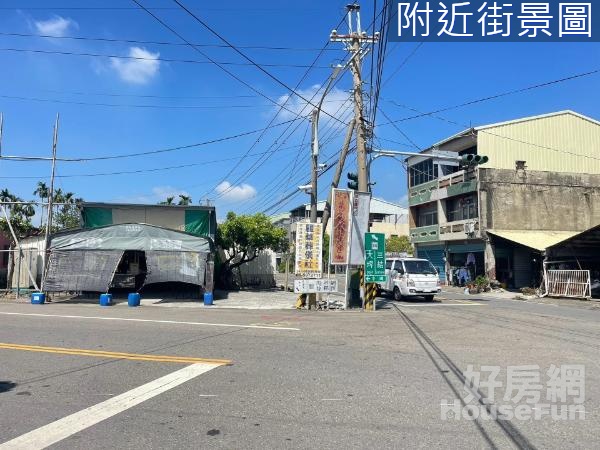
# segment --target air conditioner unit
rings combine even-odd
[[[473,222],[467,222],[469,223],[465,223],[464,228],[465,232],[467,235],[471,235],[475,233],[475,223]]]

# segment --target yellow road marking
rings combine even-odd
[[[181,356],[172,356],[115,352],[80,349],[29,345],[14,344],[8,343],[0,343],[0,349],[50,353],[83,356],[110,358],[145,361],[192,364],[197,363],[202,363],[218,365],[230,365],[232,360],[214,359],[200,358]]]

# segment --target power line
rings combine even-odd
[[[246,208],[246,211],[259,209],[270,201],[272,195],[273,195],[279,191],[287,191],[292,179],[291,177],[295,170],[299,157],[300,157],[302,163],[306,162],[310,160],[310,155],[308,154],[301,155],[303,149],[299,149],[296,160],[288,176],[286,171],[282,170],[279,175],[275,177],[266,185],[262,189],[267,191],[262,192],[260,198],[256,200]],[[330,122],[327,129],[323,132],[323,138],[321,148],[325,148],[336,136],[336,128],[334,124]],[[344,121],[349,119],[347,113],[349,113],[351,117],[354,113],[350,110],[342,115]],[[348,102],[349,98],[340,108],[338,112],[343,108],[344,104]],[[329,159],[333,158],[332,154]],[[271,189],[267,189],[272,185]]]
[[[167,41],[144,40],[138,39],[109,38],[82,36],[62,36],[43,34],[24,33],[12,32],[0,32],[0,36],[15,37],[34,37],[38,38],[70,40],[99,42],[120,43],[148,45],[177,46],[177,47],[188,46],[188,44],[179,42]],[[253,46],[239,46],[239,48],[251,50],[296,51],[319,51],[319,48],[302,48],[279,46],[266,46],[257,45]],[[228,48],[228,46],[223,44],[216,44],[194,43],[192,44],[197,47],[214,48]],[[340,50],[334,48],[325,50],[335,52]],[[139,8],[132,8],[131,9],[136,10]],[[154,8],[148,8],[152,10]]]
[[[110,176],[130,174],[136,174],[158,172],[207,165],[236,160],[240,157],[232,157],[206,161],[195,163],[184,164],[172,166],[143,169],[110,172],[90,173],[56,175],[56,178],[68,178],[87,177]],[[0,176],[0,179],[39,179],[50,178],[46,176]],[[298,148],[298,144],[293,146],[287,147],[280,150],[288,150]],[[261,152],[259,153],[253,153],[247,156],[260,156],[268,152]]]
[[[213,59],[208,55],[193,44],[182,35],[147,8],[141,4],[138,0],[131,0],[136,4],[144,11],[151,16],[165,28],[175,35],[189,46],[208,60],[210,61],[231,77],[245,86],[263,98],[296,116],[298,116],[295,112],[284,106],[279,105],[277,101],[272,99],[268,96],[232,72],[224,66]]]
[[[222,192],[220,192],[217,198],[221,197],[231,190],[235,186],[238,181],[243,180],[256,171],[260,167],[265,164],[270,157],[270,155],[266,155],[263,161],[258,160],[230,185],[230,187]],[[216,187],[227,179],[237,168],[242,163],[243,159],[242,159],[233,167],[229,171],[222,179],[220,183],[214,186],[211,190],[206,192],[203,196],[206,196],[216,189]],[[291,123],[273,142],[270,149],[274,147],[278,142],[287,132],[292,127]],[[297,90],[307,77],[310,72],[310,68],[309,67],[294,88]],[[328,41],[324,44],[322,52],[321,50],[313,61],[313,65],[317,62],[330,42]],[[301,124],[299,123],[294,130],[292,130],[279,146],[283,145],[293,134]],[[247,151],[250,152],[259,143],[262,138],[262,133]],[[308,105],[308,101],[302,108],[299,115],[303,114]],[[271,120],[272,123],[281,112],[281,107]],[[320,89],[317,89],[311,98],[311,102],[316,97]],[[332,89],[342,77],[338,76],[337,80],[333,84]],[[284,104],[287,104],[291,97],[288,95],[285,100]],[[274,148],[271,154],[277,151],[277,148]],[[343,19],[342,17],[338,25],[342,23]]]
[[[47,103],[69,104],[83,106],[102,107],[125,108],[150,109],[164,109],[187,110],[206,110],[229,109],[250,109],[267,107],[272,105],[264,103],[262,104],[229,105],[225,104],[221,105],[169,105],[147,104],[110,103],[100,102],[92,102],[71,100],[53,99],[38,97],[19,96],[13,95],[0,94],[0,98],[12,100],[27,101]]]
[[[148,57],[125,55],[105,54],[86,52],[60,51],[58,50],[33,49],[12,48],[0,48],[0,51],[18,53],[28,53],[70,56],[97,57],[101,58],[149,61],[174,62],[192,64],[214,64],[210,61],[205,61],[189,59],[166,58],[157,56],[155,57]],[[267,67],[292,68],[305,68],[309,67],[308,65],[296,64],[261,63],[262,66]],[[218,63],[225,66],[253,66],[249,63],[239,62],[233,62],[219,61]],[[313,66],[313,68],[322,69],[330,69],[330,66]]]
[[[380,126],[389,125],[393,123],[398,123],[423,117],[430,116],[435,114],[476,104],[512,95],[526,92],[540,88],[546,87],[573,80],[593,75],[600,73],[600,69],[596,69],[591,71],[577,74],[566,77],[513,90],[485,97],[478,99],[455,105],[442,108],[432,111],[400,119],[387,122],[379,125]]]
[[[0,98],[12,100],[27,101],[47,103],[69,104],[73,105],[101,107],[127,108],[150,109],[165,109],[188,110],[194,110],[233,109],[248,109],[265,107],[270,105],[266,104],[250,105],[166,105],[144,104],[107,103],[101,102],[90,102],[71,100],[52,99],[39,97],[34,97],[20,96],[0,94]]]
[[[386,86],[389,82],[410,60],[421,48],[424,44],[424,42],[419,42],[413,49],[403,60],[390,76],[383,82],[382,87]]]
[[[246,136],[262,132],[277,127],[295,122],[301,119],[301,116],[293,119],[268,126],[264,128],[249,131],[197,143],[161,149],[134,153],[93,157],[61,158],[56,158],[57,161],[68,162],[81,162],[118,159],[164,153],[170,152],[213,144],[235,139]],[[47,161],[52,158],[44,157],[8,156],[7,156],[5,155],[0,157],[0,160],[13,161],[34,161],[32,160]]]
[[[482,129],[478,130],[474,129],[469,125],[461,123],[436,115],[431,114],[430,117],[455,125],[460,126],[467,130],[472,129],[479,133],[484,133],[499,138],[504,139],[542,149],[549,150],[570,155],[572,156],[585,158],[600,161],[600,157],[596,157],[579,153],[568,151],[570,150],[559,149],[530,142],[491,132],[491,131]],[[401,105],[394,102],[391,103],[415,112],[420,112],[419,110],[405,105]]]
[[[278,84],[283,87],[292,94],[298,97],[315,108],[318,105],[315,105],[296,90],[269,72],[260,64],[256,62],[237,47],[231,43],[202,19],[186,7],[183,3],[178,0],[171,0],[175,3],[183,10],[212,34],[247,61]],[[326,111],[322,111],[336,121],[338,119],[330,115]],[[141,6],[138,0],[132,0],[137,4]]]
[[[400,129],[396,123],[391,122],[391,123],[396,130],[415,148],[419,150],[419,151],[422,150],[420,146],[413,141],[405,132]],[[392,121],[391,120],[387,114],[380,108],[379,109],[379,110],[388,121]]]

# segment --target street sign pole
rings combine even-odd
[[[375,310],[375,305],[376,283],[383,283],[386,281],[385,266],[385,235],[382,233],[365,233],[365,291],[366,295],[365,302],[365,309],[370,310]]]

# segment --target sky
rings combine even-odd
[[[2,155],[51,156],[53,126],[58,112],[60,117],[56,157],[70,159],[115,156],[119,158],[89,161],[58,161],[56,186],[88,201],[154,203],[182,194],[191,196],[195,205],[209,199],[223,218],[227,213],[284,212],[310,199],[296,188],[310,180],[310,108],[290,88],[305,99],[320,98],[320,90],[332,72],[331,67],[349,58],[341,43],[328,43],[332,27],[344,32],[344,1],[332,0],[278,1],[274,0],[211,2],[187,0],[183,3],[203,21],[263,68],[263,72],[222,42],[171,0],[138,0],[171,29],[129,0],[90,0],[83,3],[75,0],[6,0],[0,3],[0,108],[4,118]],[[592,75],[533,90],[398,123],[396,127],[385,123],[454,105],[600,68],[600,43],[388,43],[375,133],[375,146],[391,150],[417,151],[468,127],[568,109],[600,119],[600,74]],[[351,75],[344,71],[326,98],[319,126],[321,161],[335,163],[350,115]],[[51,167],[49,161],[1,161],[0,186],[29,201],[38,181],[49,182]],[[406,205],[406,171],[399,160],[381,158],[372,163],[373,196]],[[362,1],[363,28],[372,23],[374,2]],[[319,199],[325,199],[333,170],[320,177]],[[370,90],[370,56],[364,59],[365,92]],[[350,156],[344,172],[355,169],[355,158]],[[182,39],[202,46],[191,48]]]

